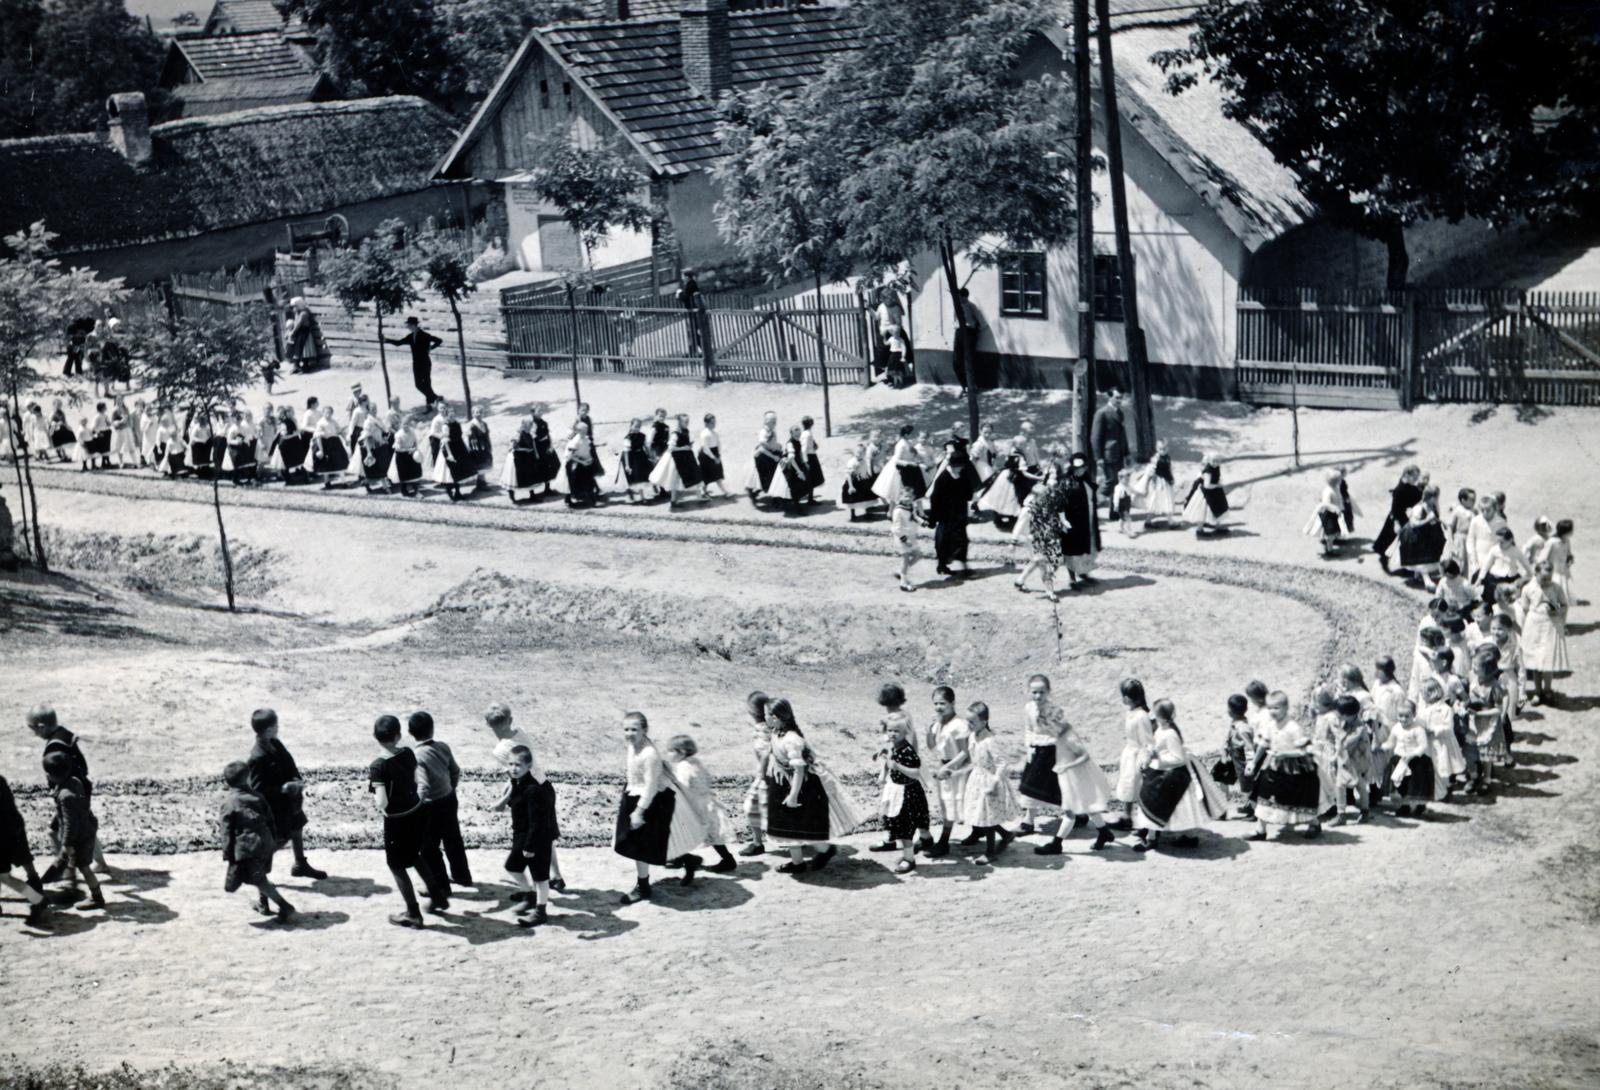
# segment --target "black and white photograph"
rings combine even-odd
[[[1582,563],[1600,501],[1600,2],[1565,0],[0,0],[0,1090],[1534,1090],[1600,1088],[1600,586]]]

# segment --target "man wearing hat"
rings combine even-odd
[[[1101,545],[1096,506],[1091,482],[1088,476],[1088,460],[1083,453],[1074,453],[1070,460],[1067,477],[1063,485],[1062,516],[1066,525],[1061,532],[1061,546],[1071,586],[1093,581],[1091,574]]]
[[[406,318],[407,334],[400,338],[387,340],[390,344],[410,346],[415,387],[425,399],[427,408],[431,409],[437,401],[443,400],[431,387],[431,351],[443,343],[441,339],[422,329],[419,319],[413,315]]]

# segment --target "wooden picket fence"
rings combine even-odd
[[[821,383],[824,366],[830,383],[864,383],[873,350],[867,311],[852,295],[825,292],[818,307],[816,294],[763,301],[744,296],[735,300],[755,305],[729,306],[727,296],[707,296],[705,308],[691,311],[682,307],[616,302],[609,292],[570,304],[508,302],[504,308],[509,370],[566,371],[576,365],[579,371],[729,381]],[[822,344],[818,346],[816,325],[821,318]]]
[[[1401,292],[1241,288],[1237,305],[1236,363],[1240,399],[1260,404],[1361,408],[1408,408],[1418,402],[1519,402],[1553,405],[1600,405],[1600,292],[1529,293],[1512,290],[1456,289],[1413,289]]]

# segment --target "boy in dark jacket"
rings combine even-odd
[[[519,926],[530,928],[547,922],[553,843],[558,836],[554,788],[546,778],[536,779],[532,773],[532,751],[519,744],[510,750],[510,791],[503,804],[510,809],[512,824],[512,846],[505,863],[506,872],[515,876],[523,891],[513,899],[531,900],[517,917]]]
[[[96,849],[98,822],[91,808],[88,790],[74,771],[69,757],[65,753],[53,752],[44,756],[44,768],[55,802],[56,812],[51,825],[52,838],[59,847],[57,857],[40,878],[48,884],[66,875],[75,888],[78,876],[82,877],[90,891],[92,907],[104,907],[106,903],[102,890],[91,868]]]
[[[290,875],[320,880],[327,878],[326,872],[314,868],[306,859],[303,843],[303,830],[307,822],[303,807],[303,781],[293,757],[278,738],[279,722],[275,710],[259,709],[253,713],[251,725],[257,739],[247,761],[249,788],[265,800],[270,810],[279,846],[292,843],[294,861]]]
[[[280,922],[290,921],[295,911],[268,877],[278,841],[271,809],[266,800],[249,786],[249,766],[242,761],[229,762],[222,773],[227,788],[220,814],[224,858],[228,865],[225,882],[225,892],[234,893],[243,885],[254,885],[258,891],[257,911],[263,915],[275,915],[269,902],[277,903],[276,916]]]

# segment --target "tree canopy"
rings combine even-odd
[[[152,116],[159,116],[168,97],[157,86],[165,47],[141,20],[129,15],[122,0],[0,0],[0,139],[86,131],[104,127],[106,100],[114,93],[141,91],[151,100]]]
[[[564,132],[556,131],[537,141],[531,158],[539,164],[532,173],[532,187],[542,198],[557,207],[581,244],[586,262],[592,265],[593,251],[617,228],[641,231],[651,227],[655,213],[639,194],[648,184],[645,176],[625,153],[608,146],[585,148],[574,144]]]
[[[1157,54],[1175,94],[1208,77],[1221,86],[1226,114],[1251,126],[1279,161],[1297,174],[1309,196],[1338,221],[1389,246],[1391,287],[1403,287],[1409,264],[1403,231],[1418,220],[1480,218],[1499,226],[1524,218],[1593,209],[1600,186],[1600,7],[1529,0],[1328,0],[1300,4],[1261,0],[1211,0],[1200,12],[1188,48]]]

